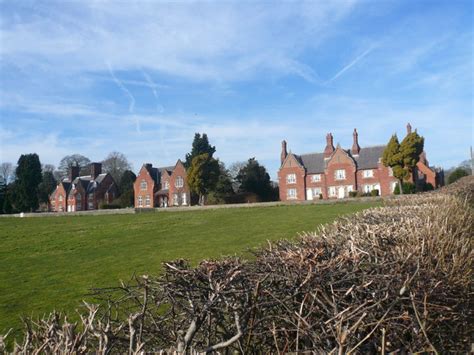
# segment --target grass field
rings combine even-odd
[[[184,257],[194,263],[205,258],[218,258],[224,255],[248,255],[247,249],[263,245],[265,241],[296,237],[298,232],[314,230],[319,224],[330,222],[338,216],[371,207],[374,203],[359,203],[324,205],[304,205],[250,208],[223,209],[168,213],[148,213],[133,215],[86,216],[31,218],[0,218],[0,335],[10,327],[17,328],[21,325],[20,315],[37,316],[55,309],[71,312],[78,306],[91,287],[104,287],[116,285],[120,279],[127,280],[134,274],[156,274],[160,272],[162,262]]]

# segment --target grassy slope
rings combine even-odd
[[[177,213],[156,213],[133,215],[90,216],[0,219],[0,334],[9,327],[19,327],[21,314],[38,315],[55,309],[71,311],[75,309],[91,287],[103,287],[116,285],[119,279],[127,280],[135,272],[139,274],[160,272],[160,262],[180,258],[185,258],[195,263],[204,258],[215,258],[225,255],[237,254],[245,255],[247,248],[261,246],[265,241],[296,237],[298,232],[314,230],[318,224],[329,222],[340,214],[354,212],[374,205],[369,203],[347,204],[290,206],[209,210]]]

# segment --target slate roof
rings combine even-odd
[[[377,168],[379,160],[382,156],[384,150],[386,146],[381,144],[380,146],[376,146],[364,148],[361,148],[359,156],[354,157],[357,163],[358,169],[366,169]]]
[[[161,175],[164,171],[166,171],[171,175],[175,167],[176,166],[169,166],[167,167],[162,167],[158,168],[158,169]]]
[[[360,149],[359,155],[353,156],[349,150],[345,150],[356,162],[358,170],[366,169],[370,169],[377,168],[379,160],[382,156],[384,150],[386,146],[384,144],[379,146],[375,146],[363,148]],[[326,165],[324,158],[324,153],[309,153],[311,154],[294,155],[298,160],[305,168],[309,174],[324,173]]]

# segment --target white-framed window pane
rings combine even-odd
[[[328,190],[329,196],[333,197],[336,196],[336,187],[332,186],[333,187],[329,187],[329,192]]]
[[[182,193],[182,203],[183,205],[187,205],[187,197],[186,193]]]
[[[314,182],[320,182],[321,180],[321,176],[320,174],[316,174],[311,176],[311,181]]]
[[[146,190],[147,188],[147,182],[144,180],[142,180],[140,186],[141,190]]]
[[[363,177],[365,178],[369,178],[373,177],[373,170],[364,170],[363,173]]]
[[[142,196],[139,196],[138,199],[138,207],[143,207],[143,200]]]
[[[178,205],[178,194],[176,193],[174,194],[173,195],[173,203],[174,205]]]
[[[176,179],[175,183],[175,187],[180,188],[184,186],[184,179],[180,176],[179,175]]]
[[[287,183],[290,184],[296,183],[296,174],[288,174],[287,177]]]
[[[335,179],[338,180],[344,180],[346,177],[345,171],[344,169],[340,169],[335,171]]]
[[[389,176],[393,176],[393,169],[390,167],[388,168],[389,172]]]
[[[151,205],[150,195],[146,195],[145,201],[145,205],[146,207],[150,207]]]
[[[294,189],[288,189],[287,192],[287,198],[290,199],[296,199],[297,197],[297,190],[293,188]]]

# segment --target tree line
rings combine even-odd
[[[278,188],[273,185],[265,168],[254,157],[245,162],[238,162],[231,164],[228,169],[225,164],[214,156],[216,148],[210,144],[207,134],[196,133],[193,140],[191,150],[185,157],[184,164],[187,170],[188,182],[191,192],[192,202],[202,204],[216,204],[254,201],[269,201],[278,199]],[[50,164],[42,164],[37,153],[21,155],[15,167],[10,161],[0,164],[0,213],[30,212],[47,209],[49,197],[61,180],[68,177],[73,166],[79,167],[79,176],[89,175],[91,160],[87,157],[80,154],[67,155],[61,159],[57,167]],[[105,208],[122,208],[134,206],[134,194],[133,185],[136,179],[136,175],[132,170],[132,165],[124,154],[115,151],[108,154],[102,162],[102,170],[112,176],[117,185],[120,195],[109,205],[101,206]]]

